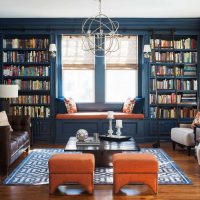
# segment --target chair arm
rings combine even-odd
[[[0,166],[9,166],[11,155],[11,136],[10,127],[8,126],[0,126]]]

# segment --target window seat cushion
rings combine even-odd
[[[107,112],[77,112],[79,113],[75,113],[67,114],[69,113],[63,114],[58,114],[56,115],[56,119],[107,119]],[[114,118],[117,119],[144,119],[144,114],[133,114],[135,113],[130,114],[121,112],[114,112]]]

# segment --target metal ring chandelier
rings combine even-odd
[[[99,57],[103,56],[109,53],[117,51],[119,48],[119,43],[118,39],[119,35],[118,32],[119,24],[117,21],[113,21],[108,17],[104,14],[101,13],[101,0],[99,0],[99,14],[94,17],[86,19],[83,24],[82,28],[83,50],[88,51],[92,53],[96,56]]]

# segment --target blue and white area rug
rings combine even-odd
[[[31,152],[19,165],[4,181],[4,184],[15,185],[36,185],[47,184],[49,183],[48,174],[48,161],[52,154],[63,153],[63,149],[36,149]],[[156,156],[159,162],[159,170],[158,183],[161,184],[192,184],[192,183],[171,158],[161,149],[146,148],[142,148],[140,152],[151,153]],[[100,168],[95,168],[94,184],[113,184],[113,171],[112,167],[108,168]],[[135,153],[137,152],[132,152]]]

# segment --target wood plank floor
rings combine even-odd
[[[113,195],[112,190],[112,185],[95,185],[95,190],[93,195],[90,195],[84,192],[84,190],[80,187],[73,187],[61,186],[58,191],[53,195],[49,195],[48,190],[48,185],[34,186],[12,186],[0,185],[0,200],[38,200],[36,199],[45,200],[65,200],[71,200],[75,199],[86,200],[109,200],[113,199],[115,200],[146,199],[150,200],[154,199],[159,200],[200,200],[200,167],[197,162],[193,156],[187,156],[187,152],[179,148],[175,151],[172,151],[171,144],[164,143],[160,145],[165,151],[178,165],[188,177],[192,180],[193,184],[191,185],[159,185],[159,190],[158,195],[154,195],[152,191],[147,186],[143,185],[138,185],[128,186],[123,189],[118,195]],[[38,145],[33,148],[62,147],[63,146],[45,145]],[[26,156],[24,155],[13,165],[11,170]],[[140,147],[151,147],[151,144],[144,144]],[[1,184],[4,177],[1,176],[0,178]]]

